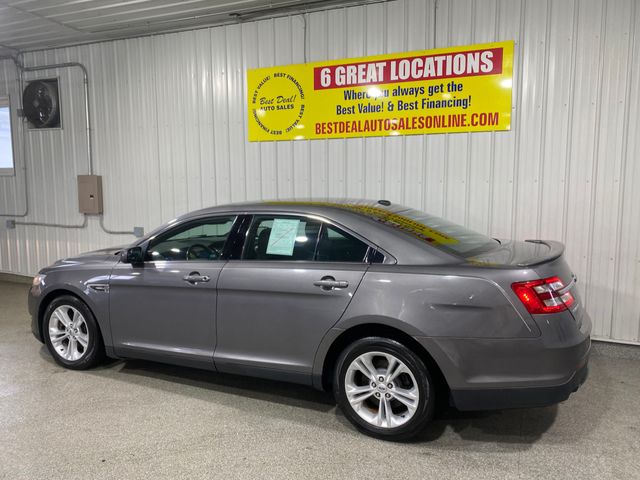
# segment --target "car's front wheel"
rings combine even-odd
[[[338,403],[347,418],[360,430],[374,437],[392,440],[403,440],[418,434],[432,418],[435,402],[433,384],[428,370],[423,361],[411,350],[397,341],[380,337],[368,337],[356,341],[347,347],[339,357],[334,374],[334,393]]]
[[[101,335],[95,318],[87,306],[79,299],[70,295],[56,298],[46,308],[43,320],[45,342],[55,361],[59,364],[67,368],[79,370],[93,367],[103,359],[103,348]]]

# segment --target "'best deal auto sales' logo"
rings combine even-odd
[[[305,109],[305,95],[302,86],[292,75],[282,72],[276,72],[263,78],[259,83],[253,93],[251,101],[252,114],[259,127],[271,135],[282,135],[290,132],[294,129],[301,126],[300,122],[303,117]]]

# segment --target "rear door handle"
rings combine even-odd
[[[320,287],[324,290],[343,289],[348,287],[349,283],[346,281],[335,280],[333,277],[327,276],[318,281],[314,281],[314,286]]]
[[[199,272],[192,272],[184,277],[183,276],[183,280],[189,283],[194,284],[200,283],[203,282],[208,282],[210,281],[210,277],[206,275],[200,275]]]

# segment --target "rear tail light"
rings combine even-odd
[[[563,282],[557,277],[551,277],[549,278],[524,282],[513,283],[512,288],[520,300],[531,314],[540,314],[561,312],[569,308],[574,302],[574,298],[570,292],[560,293],[564,288]]]

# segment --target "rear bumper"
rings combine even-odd
[[[516,408],[525,408],[549,406],[564,401],[584,383],[588,375],[588,363],[585,363],[580,369],[576,371],[568,382],[560,385],[540,387],[524,387],[514,388],[472,389],[451,390],[452,402],[458,410],[490,410]]]
[[[591,322],[587,314],[583,313],[578,321],[568,312],[550,315],[536,315],[535,321],[541,332],[540,337],[501,339],[416,337],[437,363],[449,386],[453,405],[460,410],[484,410],[533,407],[549,405],[563,401],[583,383],[587,376],[590,347]]]

